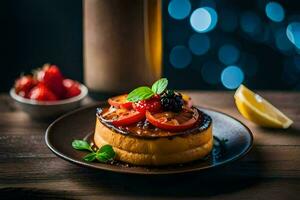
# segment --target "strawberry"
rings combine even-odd
[[[28,98],[28,94],[31,89],[37,84],[37,81],[33,78],[34,77],[30,75],[21,76],[21,77],[15,81],[15,86],[14,84],[15,91],[18,95]]]
[[[39,84],[30,90],[29,94],[29,98],[34,100],[41,101],[53,101],[58,100],[57,96],[44,84],[43,83],[39,83]]]
[[[147,110],[151,112],[156,113],[160,111],[161,111],[161,107],[160,98],[159,96],[154,96],[149,99],[145,100],[141,100],[137,102],[133,103],[133,108],[141,113],[146,113]]]
[[[55,65],[45,64],[42,69],[37,72],[37,80],[41,83],[46,84],[44,85],[48,88],[60,99],[64,97],[66,91],[64,86],[63,83],[63,76],[61,72],[57,66]]]
[[[81,92],[80,88],[80,84],[77,82],[73,80],[69,79],[64,79],[63,82],[64,88],[65,86],[66,92],[64,98],[69,98],[79,95]]]

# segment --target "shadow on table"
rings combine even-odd
[[[294,137],[300,137],[300,129],[296,127],[293,127],[293,125],[287,129],[282,129],[270,128],[258,127],[258,129],[260,129],[264,132],[268,132],[274,134],[289,134],[289,136]]]
[[[67,191],[63,191],[63,188],[57,188],[57,190],[52,190],[32,188],[4,188],[0,189],[1,196],[7,199],[80,199],[87,196],[97,197],[99,195],[103,196],[130,197],[151,197],[151,199],[157,197],[206,197],[237,192],[249,188],[258,184],[262,181],[261,177],[263,176],[264,167],[261,152],[254,146],[250,153],[243,159],[226,166],[200,172],[196,172],[184,174],[170,175],[143,175],[121,174],[85,168],[79,167],[74,169],[73,173],[76,173],[76,178],[71,180],[74,184],[79,186],[80,190]]]
[[[232,164],[222,167],[201,172],[184,174],[170,175],[139,175],[121,174],[102,172],[95,170],[86,170],[90,172],[85,175],[84,179],[89,179],[89,181],[85,182],[78,181],[78,184],[86,184],[82,187],[101,187],[102,191],[102,194],[106,192],[106,189],[113,188],[118,193],[114,195],[127,196],[141,196],[146,197],[146,196],[191,197],[196,197],[200,196],[207,197],[242,190],[257,184],[261,181],[261,174],[264,168],[261,161],[262,160],[260,152],[254,147],[248,156],[241,160]]]
[[[0,189],[0,191],[1,199],[10,200],[14,200],[14,199],[18,200],[22,199],[23,200],[31,200],[50,199],[65,199],[63,200],[72,199],[78,199],[78,195],[77,194],[75,198],[74,195],[70,193],[57,190],[57,191],[43,189],[27,188],[21,188],[15,187],[13,188],[4,188]]]

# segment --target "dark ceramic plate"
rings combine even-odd
[[[184,164],[159,167],[154,167],[132,166],[125,163],[116,162],[111,164],[107,164],[94,162],[90,163],[83,161],[82,158],[86,153],[72,149],[71,142],[75,139],[91,138],[94,130],[96,117],[95,115],[97,106],[98,107],[105,104],[103,103],[99,103],[76,110],[59,118],[50,125],[46,131],[45,140],[47,145],[55,154],[64,159],[71,162],[87,167],[123,173],[146,174],[167,174],[180,173],[203,170],[226,164],[242,157],[250,151],[253,140],[252,132],[243,124],[239,121],[223,113],[216,111],[200,107],[199,109],[211,116],[213,121],[214,147],[212,153],[204,159],[199,160]],[[225,139],[229,141],[226,142],[220,142]]]

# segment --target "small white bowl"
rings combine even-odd
[[[81,93],[77,96],[70,98],[62,100],[52,101],[38,101],[25,98],[17,94],[16,93],[14,88],[13,87],[10,91],[10,95],[15,101],[18,107],[25,112],[31,117],[35,119],[44,119],[53,118],[57,117],[62,114],[77,108],[81,105],[81,101],[88,95],[88,91],[87,87],[82,84],[80,84]]]

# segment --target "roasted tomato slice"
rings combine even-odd
[[[113,97],[108,99],[108,103],[112,106],[116,107],[117,108],[122,108],[131,109],[132,107],[132,102],[127,101],[127,96],[129,95],[125,94],[123,95],[121,95]]]
[[[120,109],[111,107],[110,109],[105,109],[100,113],[102,118],[107,121],[112,123],[113,125],[118,126],[124,126],[132,124],[137,122],[140,121],[145,118],[145,115],[133,109],[129,109],[121,108]]]
[[[199,112],[194,108],[188,109],[184,108],[181,112],[177,113],[173,112],[166,112],[154,113],[154,114],[148,111],[146,111],[146,117],[149,122],[153,125],[161,129],[170,131],[175,132],[186,130],[194,126],[197,121],[198,121],[199,117]]]

